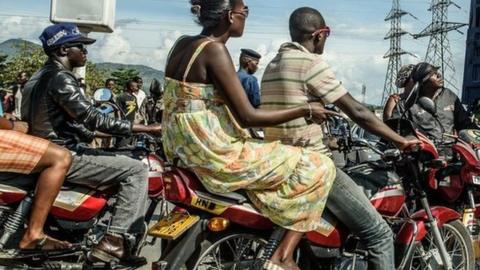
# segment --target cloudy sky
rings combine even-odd
[[[233,58],[238,59],[240,48],[247,47],[255,49],[263,55],[260,72],[256,75],[261,77],[264,67],[274,56],[280,45],[288,39],[288,17],[293,10],[302,6],[311,6],[321,11],[332,30],[332,34],[328,40],[325,55],[337,74],[353,95],[360,99],[362,83],[367,86],[367,103],[380,103],[385,77],[387,60],[382,57],[388,50],[389,42],[383,39],[391,25],[383,20],[391,8],[391,1],[385,0],[244,0],[251,9],[244,36],[238,39],[232,39],[228,45]],[[111,34],[95,33],[90,34],[99,41],[89,49],[91,59],[97,62],[114,62],[146,65],[163,70],[168,52],[177,37],[184,34],[197,34],[202,29],[192,21],[188,0],[117,0],[115,32]],[[22,38],[38,43],[38,37],[44,27],[49,25],[50,0],[0,0],[0,42],[12,38]],[[428,10],[430,4],[430,0],[401,0],[402,9],[412,13],[417,19],[407,16],[403,18],[403,26],[408,32],[418,33],[431,22],[431,14]],[[449,35],[455,66],[457,70],[456,77],[460,89],[463,76],[466,36],[454,32]],[[424,58],[428,44],[428,38],[415,40],[409,36],[403,38],[403,48],[419,57],[407,57],[403,58],[404,63],[418,62]],[[468,23],[470,0],[456,0],[461,9],[451,6],[449,14],[449,21]]]

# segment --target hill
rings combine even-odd
[[[41,46],[32,42],[20,39],[10,39],[1,43],[0,44],[0,54],[3,54],[8,56],[8,58],[11,58],[15,56],[21,52],[21,49],[25,47],[31,49],[36,49],[41,48]]]
[[[104,70],[109,74],[116,70],[121,68],[126,69],[134,69],[138,71],[140,75],[144,80],[145,90],[148,90],[149,85],[153,78],[157,78],[159,81],[163,81],[164,74],[162,71],[143,65],[131,65],[116,63],[104,62],[106,63],[95,63],[97,67]],[[35,49],[41,48],[41,46],[32,42],[20,39],[10,39],[1,43],[0,44],[0,54],[7,55],[9,59],[17,55],[21,52],[21,48],[25,47]]]

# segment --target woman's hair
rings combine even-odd
[[[197,18],[197,23],[205,28],[210,28],[214,27],[218,25],[221,19],[224,12],[232,8],[236,0],[189,0],[192,6],[191,11]]]

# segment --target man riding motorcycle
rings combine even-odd
[[[90,150],[84,147],[82,143],[92,140],[96,130],[115,135],[127,136],[135,132],[160,132],[160,126],[153,126],[135,125],[128,121],[109,118],[98,111],[83,94],[72,69],[86,65],[87,56],[86,46],[96,41],[82,35],[76,25],[67,23],[63,23],[47,27],[40,36],[44,50],[49,58],[45,64],[27,83],[23,93],[22,110],[22,117],[30,124],[30,134],[41,137],[68,148],[74,153],[72,165],[67,175],[66,182],[95,187],[114,184],[119,186],[118,199],[115,206],[115,210],[106,234],[102,239],[93,249],[90,255],[90,260],[107,262],[112,261],[144,261],[144,258],[134,257],[124,244],[126,234],[137,234],[141,232],[144,222],[144,215],[147,198],[147,171],[141,162],[125,156],[119,156],[96,153],[92,154]]]
[[[426,62],[417,64],[412,75],[414,82],[419,84],[418,95],[417,101],[422,97],[427,97],[435,102],[436,115],[433,115],[425,109],[421,103],[417,102],[407,111],[410,118],[420,131],[432,140],[437,142],[441,142],[445,140],[444,134],[454,134],[464,129],[478,129],[478,126],[473,123],[458,97],[450,90],[444,87],[442,76],[438,71],[438,68]]]
[[[322,56],[327,38],[330,34],[330,28],[326,25],[323,17],[317,10],[306,7],[295,10],[290,17],[290,33],[292,41],[282,45],[277,55],[267,67],[262,82],[262,103],[261,108],[270,109],[284,109],[296,104],[321,100],[325,104],[334,104],[344,112],[354,121],[372,133],[395,143],[398,148],[403,150],[417,143],[415,140],[409,141],[392,131],[376,117],[364,106],[358,102],[349,94],[340,81],[336,80],[335,75]],[[337,169],[337,174],[328,198],[326,206],[333,214],[355,234],[361,238],[369,252],[369,269],[394,269],[393,239],[391,230],[360,189],[349,176]],[[322,141],[323,133],[321,126],[311,122],[306,119],[301,118],[277,126],[265,128],[265,138],[270,141],[280,140],[285,144],[300,146],[320,152],[328,151]],[[272,261],[277,256],[283,257],[281,245],[274,255]],[[300,239],[292,237],[292,242]]]

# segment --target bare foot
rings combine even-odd
[[[71,243],[65,241],[61,241],[46,235],[43,235],[39,237],[31,238],[26,235],[28,234],[25,234],[23,238],[19,244],[20,249],[29,250],[52,250],[67,249],[72,247]]]

